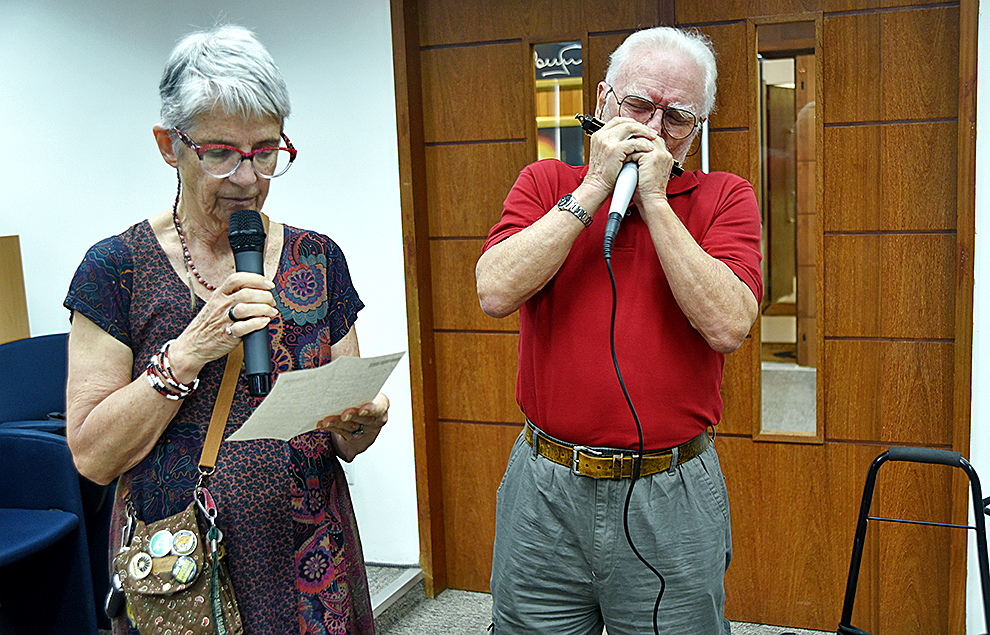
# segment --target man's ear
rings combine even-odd
[[[596,118],[604,121],[603,117],[605,102],[609,88],[608,84],[603,81],[598,83],[597,91],[595,113]]]
[[[172,167],[177,168],[178,162],[171,135],[168,130],[164,128],[161,124],[156,124],[153,128],[153,133],[162,156],[166,163]]]

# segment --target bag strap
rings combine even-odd
[[[220,447],[230,411],[234,394],[242,365],[244,353],[242,344],[238,344],[227,356],[225,369],[214,407],[199,463],[200,474],[210,474],[214,471]]]
[[[243,344],[239,343],[228,355],[223,376],[214,407],[199,463],[200,478],[211,475],[215,469],[221,443],[231,407],[244,356]],[[269,218],[263,213],[259,213],[261,217],[266,236],[265,249],[268,244],[267,236],[270,224]]]

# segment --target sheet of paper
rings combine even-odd
[[[317,368],[293,371],[280,374],[271,391],[243,425],[226,439],[232,441],[268,438],[288,440],[300,434],[314,430],[321,419],[372,401],[405,353],[398,353],[371,358],[341,357],[328,364]]]

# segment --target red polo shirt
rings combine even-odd
[[[591,226],[580,234],[560,270],[548,284],[520,308],[519,364],[516,391],[517,401],[527,417],[548,434],[570,443],[619,448],[638,448],[638,434],[613,367],[609,335],[612,304],[611,284],[601,248],[610,200],[606,201]],[[681,312],[668,285],[646,225],[637,213],[625,219],[613,246],[612,262],[617,288],[616,354],[622,377],[644,428],[645,448],[656,449],[679,445],[719,422],[723,406],[720,391],[724,356],[712,350]],[[705,252],[725,263],[752,291],[758,302],[762,297],[760,217],[753,189],[746,180],[728,173],[694,171],[671,179],[667,190],[670,206]],[[534,163],[523,170],[506,199],[502,218],[489,234],[484,250],[532,224],[555,206],[560,197],[576,189],[587,171],[552,159]]]

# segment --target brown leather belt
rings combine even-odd
[[[553,462],[569,467],[574,474],[587,476],[593,478],[605,478],[618,480],[622,478],[631,478],[636,454],[627,450],[604,450],[583,446],[567,444],[548,437],[527,421],[525,428],[525,441],[532,447],[535,430],[537,438],[537,453]],[[643,453],[640,476],[646,476],[669,470],[675,457],[678,466],[702,454],[710,445],[710,438],[706,430],[694,438],[674,448],[652,451]]]

